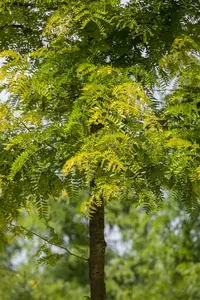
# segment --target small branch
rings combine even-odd
[[[26,128],[28,132],[32,132],[31,131],[28,127],[24,122],[20,121],[22,125]]]
[[[0,270],[4,270],[5,272],[5,270],[12,273],[16,273],[16,271],[10,268],[5,266],[6,267],[1,266],[0,269]]]
[[[49,244],[57,247],[64,250],[69,254],[79,259],[81,259],[87,261],[88,261],[88,259],[84,257],[78,255],[72,252],[67,248],[63,246],[58,245],[54,243],[53,243],[47,239],[48,238],[43,237],[37,233],[33,232],[34,231],[29,230],[22,226],[19,227],[21,228],[27,232],[31,233],[32,235],[36,236]]]
[[[47,141],[43,140],[43,141],[47,146],[52,148],[53,149],[57,151],[57,148],[48,143]],[[24,122],[20,121],[22,125],[26,128],[28,132],[32,132],[27,126]]]
[[[164,91],[175,91],[177,89],[169,89],[165,88],[167,89],[154,89],[153,91],[163,92]]]
[[[7,25],[0,26],[0,29],[4,29],[9,27],[16,28],[24,29],[24,25],[18,24],[5,24]]]
[[[11,7],[13,8],[17,7],[29,9],[30,10],[36,8],[36,5],[31,4],[30,1],[21,3],[18,2],[20,1],[15,1],[11,3]],[[44,4],[46,5],[42,5],[42,1],[41,3],[41,7],[44,7],[50,9],[50,8],[53,9],[58,9],[58,6],[56,4],[46,3]]]
[[[49,147],[50,147],[55,150],[57,151],[57,148],[53,146],[46,141],[44,140],[43,142]]]
[[[31,33],[29,34],[33,33],[33,30],[31,28],[27,27],[23,26],[25,25],[19,24],[6,24],[8,25],[1,26],[0,29],[3,30],[9,28],[20,29],[24,34]]]

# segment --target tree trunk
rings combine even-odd
[[[106,289],[104,279],[104,260],[106,244],[104,237],[104,204],[102,201],[102,205],[99,207],[97,209],[89,223],[90,243],[90,247],[89,270],[90,286],[91,292],[91,300],[106,300]]]

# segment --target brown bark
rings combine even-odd
[[[90,247],[89,270],[90,285],[91,295],[91,300],[106,300],[106,289],[104,279],[104,260],[106,244],[104,237],[104,205],[102,201],[102,206],[98,207],[91,220],[89,225],[90,241]]]

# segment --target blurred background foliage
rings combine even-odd
[[[162,210],[155,211],[147,215],[142,209],[131,206],[126,202],[110,202],[106,212],[107,220],[105,229],[108,247],[106,257],[106,280],[109,300],[133,299],[172,300],[178,299],[189,300],[200,299],[199,277],[200,273],[200,248],[199,233],[200,217],[191,218],[186,214],[179,203],[169,194],[163,204]],[[33,299],[37,300],[86,299],[89,293],[87,261],[82,260],[68,254],[65,250],[48,243],[34,235],[30,234],[30,239],[18,236],[12,243],[7,243],[5,251],[1,256],[0,261],[1,282],[0,289],[0,299]],[[28,230],[44,237],[48,237],[54,228],[54,244],[57,236],[58,244],[67,247],[72,253],[88,258],[88,221],[84,219],[79,207],[72,202],[68,202],[66,195],[59,199],[51,202],[50,221],[48,226],[36,217],[37,212],[34,208],[30,208],[30,214],[24,217],[26,212],[22,212],[23,218],[17,222]],[[84,195],[80,195],[79,201],[82,202]]]

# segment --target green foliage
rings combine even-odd
[[[199,212],[199,179],[197,173],[198,173],[199,159],[199,139],[198,135],[199,123],[199,95],[198,97],[199,81],[198,77],[199,71],[199,63],[198,59],[199,53],[199,47],[192,39],[187,36],[182,36],[175,40],[171,51],[161,62],[161,66],[167,70],[168,70],[170,78],[176,78],[174,87],[166,97],[166,106],[163,110],[163,120],[167,121],[166,126],[166,134],[168,141],[167,146],[170,152],[169,158],[169,168],[166,174],[169,179],[170,187],[178,193],[178,197],[184,201],[190,213],[195,214]]]
[[[18,57],[13,63],[10,71],[9,63],[2,67],[2,71],[6,76],[7,84],[10,94],[9,101],[15,101],[15,110],[20,109],[20,115],[16,117],[13,113],[13,121],[16,125],[14,130],[10,128],[10,137],[6,142],[8,151],[12,151],[14,161],[11,165],[10,172],[7,177],[8,181],[12,182],[20,188],[20,182],[23,182],[22,190],[24,202],[34,197],[40,212],[40,216],[47,216],[47,208],[46,201],[50,195],[55,195],[65,189],[74,197],[80,187],[89,187],[93,181],[96,185],[91,191],[88,208],[94,211],[95,205],[101,205],[102,194],[107,202],[114,196],[117,199],[129,198],[133,201],[143,200],[150,205],[159,200],[162,194],[158,187],[162,184],[159,177],[152,175],[157,182],[157,185],[151,183],[151,175],[146,172],[152,164],[158,164],[160,159],[159,151],[164,151],[164,141],[159,123],[151,108],[150,101],[143,90],[142,85],[131,80],[124,71],[107,66],[99,67],[91,64],[79,65],[77,72],[77,80],[81,88],[76,90],[77,95],[71,104],[67,105],[66,111],[57,110],[59,98],[55,98],[55,104],[53,95],[59,95],[61,84],[69,85],[68,76],[59,85],[55,85],[57,74],[56,69],[53,77],[46,76],[46,65],[53,66],[53,60],[50,51],[50,57],[46,57],[44,63],[21,85],[21,75],[17,71],[22,62],[24,68],[28,66],[27,72],[31,70],[31,65],[27,64],[27,59],[20,60],[18,67]],[[156,138],[158,149],[152,150],[150,144],[154,144]],[[60,82],[60,70],[57,78]],[[34,109],[32,117],[30,109]],[[22,75],[25,70],[20,68]],[[39,116],[35,121],[35,115]],[[63,178],[61,172],[66,176]],[[27,186],[23,184],[27,181]]]
[[[41,42],[35,47],[36,35],[27,52],[12,46],[12,36],[10,36],[10,49],[0,53],[4,60],[1,70],[2,88],[9,92],[8,100],[4,106],[5,113],[1,118],[1,128],[6,129],[2,139],[2,157],[9,157],[2,165],[2,196],[8,205],[2,204],[2,218],[9,220],[16,217],[20,208],[28,206],[30,202],[36,202],[41,217],[48,219],[48,201],[50,196],[57,198],[65,189],[70,198],[77,198],[78,191],[84,189],[89,190],[89,195],[82,206],[87,215],[91,217],[96,205],[101,205],[102,195],[107,203],[112,199],[125,199],[144,206],[148,212],[163,200],[162,189],[167,186],[176,191],[192,210],[197,207],[198,189],[198,179],[195,172],[199,165],[198,152],[198,141],[190,125],[198,131],[198,98],[194,90],[198,89],[198,84],[194,84],[198,71],[197,54],[198,56],[197,36],[189,39],[185,34],[191,32],[192,21],[188,16],[196,16],[195,4],[187,3],[188,11],[184,9],[185,2],[180,0],[178,4],[155,1],[147,5],[132,2],[124,7],[114,0],[102,2],[96,1],[82,3],[72,1],[69,5],[59,0],[56,7],[52,1],[33,2],[30,7],[22,2],[8,1],[11,11],[18,5],[17,9],[35,11],[32,27],[37,18],[43,33]],[[156,86],[162,87],[177,76],[175,90],[163,100],[166,106],[163,110],[151,100]],[[27,36],[23,35],[22,48],[24,42],[29,42],[29,32]],[[193,105],[187,99],[192,90]],[[26,27],[26,21],[22,18],[19,23]],[[166,26],[170,15],[172,22]],[[192,200],[188,199],[188,194],[192,194]],[[17,21],[14,16],[10,23]],[[45,16],[49,10],[49,17]],[[191,162],[195,167],[191,169]],[[178,68],[179,72],[173,73]]]
[[[152,212],[148,215],[141,211],[129,206],[127,202],[109,201],[106,213],[106,227],[108,248],[106,258],[106,280],[109,299],[162,299],[166,300],[170,299],[175,300],[198,299],[200,294],[198,282],[199,278],[199,217],[191,218],[184,212],[183,208],[177,200],[170,197],[163,202],[162,210]],[[76,260],[71,256],[60,252],[56,253],[54,249],[40,239],[25,241],[20,239],[18,234],[14,243],[7,245],[6,252],[0,261],[0,265],[3,273],[0,294],[6,299],[15,294],[21,297],[25,294],[32,295],[33,299],[61,299],[67,297],[83,299],[88,293],[88,285],[87,266],[85,261]],[[57,202],[51,201],[51,225],[55,230],[60,241],[62,240],[70,248],[76,248],[87,249],[88,245],[87,230],[87,222],[81,221],[82,215],[78,209],[75,201],[66,205],[66,195]],[[23,225],[44,236],[49,236],[48,230],[33,213],[21,221]],[[42,262],[49,263],[42,268],[36,269],[34,253],[39,249],[41,256]],[[11,265],[21,254],[21,250],[26,251],[26,261],[20,262],[16,266]],[[44,247],[51,257],[50,261],[41,251]],[[54,265],[50,264],[60,255],[64,256]],[[12,270],[5,271],[8,265]],[[83,201],[80,196],[78,204]],[[116,227],[118,233],[116,237]]]
[[[169,198],[164,202],[162,211],[154,212],[147,216],[132,209],[124,208],[123,214],[122,209],[115,203],[107,216],[110,223],[115,222],[119,225],[121,233],[123,231],[124,253],[120,256],[116,257],[116,255],[110,260],[106,268],[107,272],[107,282],[109,299],[173,299],[198,299],[199,295],[199,291],[197,282],[199,274],[198,245],[198,230],[199,218],[190,218],[179,205],[176,199]],[[120,215],[118,209],[120,209]]]
[[[177,197],[186,203],[189,212],[196,215],[199,210],[199,101],[198,97],[199,87],[199,38],[198,27],[193,20],[199,20],[199,11],[193,1],[153,1],[133,2],[123,6],[117,0],[101,1],[49,1],[0,1],[0,12],[3,16],[0,22],[1,32],[0,41],[2,64],[0,70],[1,90],[8,93],[8,99],[1,107],[0,121],[1,139],[0,177],[1,181],[0,208],[0,226],[6,233],[6,225],[11,225],[20,215],[22,208],[28,209],[33,203],[37,205],[39,217],[47,221],[51,215],[49,202],[52,198],[56,202],[62,193],[67,193],[69,202],[74,200],[90,219],[97,207],[102,205],[102,198],[108,206],[112,201],[126,200],[125,202],[143,207],[149,213],[163,202],[163,188],[170,188]],[[171,80],[175,81],[174,87],[162,100],[162,104],[155,100],[155,88],[167,89]],[[42,263],[48,258],[52,264],[63,256],[51,254],[46,246],[40,250],[46,255],[39,258]],[[57,241],[50,229],[50,237],[42,239],[47,243],[52,242],[57,245]],[[82,205],[77,201],[81,192],[85,193]],[[84,249],[79,249],[81,256]]]

